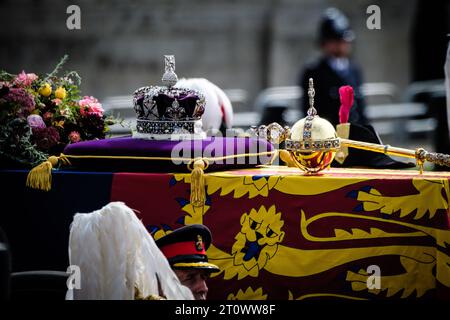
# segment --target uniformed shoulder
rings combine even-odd
[[[324,59],[318,58],[314,58],[316,59],[311,59],[306,62],[303,69],[305,74],[305,72],[310,72],[316,70],[321,67],[323,60]]]
[[[321,58],[316,58],[311,60],[310,60],[304,65],[300,75],[299,78],[299,82],[300,86],[306,88],[308,84],[308,79],[312,77],[313,78],[317,78],[318,74],[323,70],[323,59]]]

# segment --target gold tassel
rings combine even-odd
[[[205,163],[202,159],[194,160],[193,168],[191,172],[191,186],[190,201],[193,206],[199,207],[204,205],[206,199],[205,190],[205,179],[204,175]]]
[[[26,186],[31,188],[45,191],[49,191],[51,188],[51,182],[52,178],[51,173],[52,168],[58,164],[59,158],[55,156],[50,156],[47,161],[42,163],[30,170],[28,174],[26,182]]]

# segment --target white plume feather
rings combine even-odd
[[[211,129],[216,130],[220,129],[223,120],[227,129],[232,127],[233,113],[232,105],[229,99],[223,90],[205,78],[182,78],[177,82],[176,86],[200,91],[205,97],[205,111],[202,117],[203,128],[206,132]]]
[[[132,210],[121,202],[112,202],[101,209],[87,214],[76,214],[71,226],[69,242],[69,254],[70,264],[79,266],[81,273],[81,288],[67,293],[67,298],[82,299],[103,299],[128,300],[134,298],[135,288],[145,297],[152,294],[157,295],[161,294],[158,288],[158,277],[162,288],[163,294],[167,299],[194,299],[191,291],[180,283],[165,257],[156,245],[152,237]]]
[[[210,84],[212,86],[216,93],[218,98],[219,105],[223,114],[222,115],[223,120],[225,124],[225,127],[229,129],[232,128],[233,120],[233,109],[232,104],[230,100],[223,90],[213,83],[211,81]]]

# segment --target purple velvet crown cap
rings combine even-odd
[[[204,113],[205,99],[203,95],[198,91],[189,89],[172,87],[172,88],[150,86],[138,89],[134,94],[134,107],[138,119],[142,120],[159,121],[164,121],[195,120],[199,120]]]
[[[172,55],[164,55],[165,71],[162,77],[162,81],[166,86],[155,86],[143,87],[135,91],[133,101],[138,120],[145,121],[191,121],[199,120],[204,112],[205,102],[205,97],[198,91],[185,88],[180,88],[174,87],[178,81],[178,77],[175,72],[175,57]]]

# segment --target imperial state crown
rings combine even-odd
[[[206,137],[206,133],[203,131],[201,118],[205,110],[205,98],[203,94],[196,90],[174,87],[178,80],[177,74],[175,72],[175,59],[173,55],[164,55],[165,63],[165,72],[162,78],[163,86],[148,86],[137,89],[133,95],[133,101],[134,109],[137,115],[137,120],[136,131],[133,135],[134,138],[141,138],[163,140],[175,140],[196,138],[197,139],[202,139]]]

